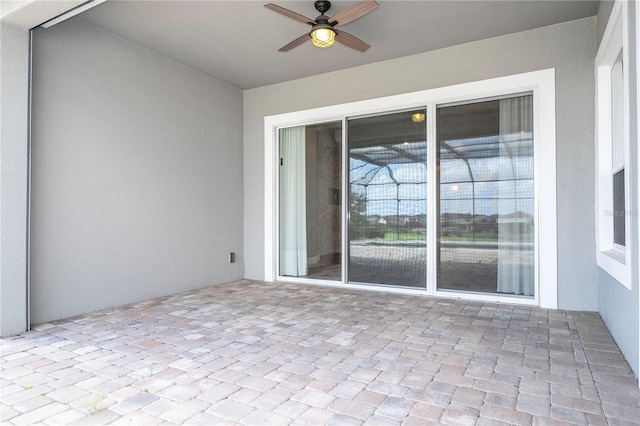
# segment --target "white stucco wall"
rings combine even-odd
[[[236,88],[74,18],[49,29],[35,30],[33,56],[31,297],[32,323],[37,323],[242,278],[242,91]],[[228,252],[237,252],[236,263],[228,263]]]
[[[0,224],[0,336],[16,334],[26,330],[28,326],[27,297],[27,236],[28,222],[27,217],[28,203],[28,153],[29,41],[29,31],[3,22],[0,27]]]
[[[29,85],[30,29],[66,11],[83,2],[85,0],[51,0],[47,1],[25,0],[12,2],[0,2],[0,190],[0,336],[10,336],[27,330],[29,326],[28,297],[28,234],[29,197],[28,193],[29,167]]]

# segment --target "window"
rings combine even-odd
[[[629,206],[628,177],[627,170],[629,154],[629,92],[627,58],[627,2],[617,1],[614,6],[596,58],[597,128],[596,134],[597,182],[597,257],[598,265],[626,287],[630,288],[630,249],[627,245],[629,228],[625,205]]]

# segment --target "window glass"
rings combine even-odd
[[[621,50],[611,70],[612,137],[612,162],[613,184],[613,243],[621,246],[625,246],[625,208],[624,175],[625,150],[624,143],[624,107],[623,56]]]
[[[611,99],[612,129],[612,168],[615,173],[624,167],[624,96],[623,73],[623,69],[622,50],[618,56],[616,61],[612,67],[611,72]]]
[[[614,231],[614,244],[617,244],[621,246],[625,246],[625,196],[624,173],[624,168],[613,175],[613,211],[614,219],[613,217]]]
[[[342,280],[342,245],[341,214],[342,158],[341,137],[342,129],[341,122],[313,125],[281,129],[279,133],[279,193],[280,197],[279,226],[280,231],[279,240],[279,272],[280,276],[299,277],[337,281]]]

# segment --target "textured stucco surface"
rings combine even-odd
[[[32,309],[32,322],[36,323],[242,278],[242,92],[236,88],[76,19],[72,19],[46,30],[37,29],[34,35],[33,72]],[[228,252],[237,252],[236,263],[228,263]]]
[[[0,67],[0,140],[0,183],[1,187],[0,242],[0,335],[4,336],[16,334],[27,329],[27,244],[28,156],[28,116],[29,38],[29,32],[10,24],[4,23],[0,27],[1,52]]]

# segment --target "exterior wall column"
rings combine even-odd
[[[8,336],[18,334],[28,329],[28,243],[28,197],[29,161],[29,66],[30,38],[29,31],[3,22],[0,28],[0,43],[2,47],[0,61],[0,141],[0,183],[1,187],[0,208],[0,336]]]

